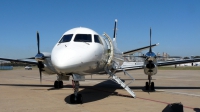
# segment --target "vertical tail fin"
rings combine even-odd
[[[115,39],[116,41],[116,36],[117,24],[117,19],[115,19],[114,29],[113,40]]]
[[[117,48],[116,36],[117,34],[117,19],[115,19],[114,29],[113,40],[114,47]]]

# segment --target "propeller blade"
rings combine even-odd
[[[150,48],[149,52],[152,52],[151,43],[151,26],[150,28]]]
[[[38,50],[38,54],[40,54],[40,43],[39,32],[37,32],[37,44]]]
[[[40,82],[42,82],[42,68],[44,68],[44,67],[43,63],[39,61],[38,64],[39,71],[40,77]]]
[[[166,57],[160,56],[156,56],[159,58],[181,58],[181,56],[170,56]]]
[[[39,68],[40,78],[40,84],[42,81],[42,77],[41,68]]]
[[[29,58],[25,58],[28,59],[35,59],[35,57],[31,57]]]

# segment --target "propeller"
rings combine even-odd
[[[28,59],[36,59],[34,58],[38,57],[38,55],[41,55],[40,50],[40,41],[39,32],[37,30],[37,44],[38,52],[36,56],[35,57],[25,58]]]
[[[25,58],[28,59],[35,59],[38,63],[38,65],[37,65],[39,69],[40,79],[40,83],[42,80],[42,68],[44,68],[43,60],[46,58],[47,58],[51,57],[47,55],[46,57],[43,53],[40,52],[40,38],[38,30],[37,32],[37,44],[38,52],[35,57]]]
[[[39,32],[37,30],[37,44],[38,50],[38,54],[40,54],[40,43]]]
[[[40,84],[42,81],[42,68],[44,68],[44,66],[42,62],[40,61],[38,61],[38,65],[40,77]],[[40,41],[39,32],[37,32],[37,40],[38,54],[37,53],[36,57],[39,55],[41,55],[40,50]]]

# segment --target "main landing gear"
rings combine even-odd
[[[70,102],[71,104],[78,103],[82,104],[82,95],[80,94],[78,94],[79,86],[79,81],[76,81],[72,80],[72,84],[74,89],[74,94],[71,94],[70,97]]]
[[[59,89],[59,88],[63,88],[63,81],[55,81],[54,84],[54,88]]]
[[[63,82],[59,75],[58,74],[57,79],[54,83],[54,88],[56,89],[63,88]]]
[[[146,82],[145,88],[146,90],[150,90],[155,91],[154,82],[151,82],[152,77],[150,76],[152,75],[148,75],[148,78],[149,82]]]

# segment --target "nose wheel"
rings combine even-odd
[[[150,90],[155,91],[154,82],[151,82],[152,77],[149,75],[148,74],[148,78],[149,82],[146,82],[145,87],[146,90]]]
[[[82,104],[82,95],[81,94],[77,94],[77,96],[74,95],[76,94],[71,94],[70,97],[70,103],[73,104],[77,103],[78,104]]]
[[[82,95],[80,94],[78,94],[79,86],[79,81],[73,81],[72,79],[72,83],[74,90],[74,94],[71,94],[70,97],[70,103],[73,104],[77,103],[82,104]]]

